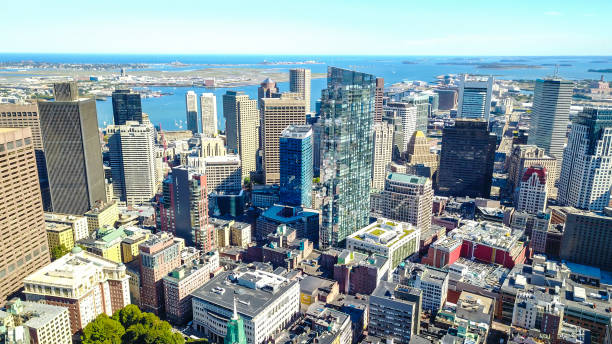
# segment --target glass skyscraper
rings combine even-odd
[[[313,145],[312,138],[312,130],[310,125],[289,125],[281,134],[279,141],[280,154],[279,158],[280,166],[280,201],[286,205],[297,206],[311,207],[312,199],[311,193],[313,177],[312,150]]]
[[[141,97],[139,93],[133,92],[130,90],[115,90],[112,94],[112,99],[114,123],[116,125],[123,125],[128,121],[136,121],[142,124],[142,116]]]
[[[370,203],[370,185],[373,150],[372,130],[376,83],[373,75],[331,67],[328,67],[328,88],[322,91],[321,118],[321,181],[324,187],[324,198],[322,208],[322,226],[320,236],[320,247],[323,249],[341,244],[347,236],[367,225],[369,221]]]

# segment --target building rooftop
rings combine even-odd
[[[83,216],[79,216],[70,214],[54,213],[48,212],[44,212],[45,221],[52,222],[64,222],[71,223],[79,219],[83,219]]]
[[[369,243],[388,247],[392,246],[401,239],[415,231],[411,224],[403,222],[398,222],[382,218],[378,218],[377,221],[369,225],[350,235],[348,238],[365,241]]]
[[[70,225],[61,223],[51,223],[47,222],[45,226],[47,231],[56,232],[62,232],[67,230],[71,230],[72,228]]]
[[[17,299],[8,302],[6,312],[10,313],[21,318],[21,324],[31,328],[38,329],[43,327],[62,313],[67,311],[67,308],[42,303],[23,301]]]
[[[266,218],[271,219],[280,223],[293,223],[302,220],[304,217],[317,215],[319,213],[314,210],[311,210],[306,208],[296,207],[291,207],[279,205],[273,205],[265,211],[260,215]]]
[[[311,125],[289,125],[288,127],[281,132],[281,136],[280,137],[284,138],[303,139],[312,135],[312,129]]]
[[[97,215],[103,212],[109,208],[115,205],[115,204],[114,200],[113,202],[100,202],[93,207],[92,209],[85,213],[85,216],[90,216]]]
[[[414,304],[414,302],[403,299],[397,296],[398,292],[411,294],[419,297],[422,293],[420,289],[415,288],[390,282],[381,280],[379,284],[376,289],[372,292],[371,296],[376,297],[388,299],[392,299],[399,302],[408,303]]]
[[[408,174],[396,173],[390,173],[387,177],[387,179],[394,181],[405,183],[414,184],[424,185],[428,180],[428,178],[420,176]]]
[[[384,256],[376,254],[370,255],[346,249],[344,249],[338,256],[337,264],[341,265],[364,266],[368,266],[380,269],[383,267],[388,260],[388,258]]]
[[[503,284],[511,269],[495,264],[489,264],[471,260],[461,257],[457,261],[449,266],[449,276],[450,280],[459,281],[488,290],[498,292]]]
[[[453,230],[447,234],[447,236],[456,239],[471,241],[477,243],[485,244],[489,246],[505,250],[510,250],[517,244],[523,235],[523,231],[519,230],[512,230],[511,228],[499,223],[484,221],[480,222],[468,220],[463,221],[463,225]]]

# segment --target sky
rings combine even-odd
[[[401,0],[395,1],[373,0],[307,0],[301,1],[211,0],[121,0],[92,1],[88,0],[7,0],[2,5],[2,28],[0,32],[0,52],[73,53],[177,54],[393,55],[612,55],[612,28],[609,24],[612,0],[569,1],[565,0],[486,0]]]

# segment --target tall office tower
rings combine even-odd
[[[203,136],[208,137],[216,137],[218,133],[217,120],[217,109],[216,96],[212,93],[204,93],[200,95],[201,118],[202,122],[202,132]]]
[[[422,297],[422,291],[419,289],[390,282],[385,281],[381,281],[369,298],[369,314],[368,335],[380,337],[397,344],[406,344],[410,343],[412,336],[420,334],[420,320]]]
[[[225,141],[223,137],[218,136],[216,137],[205,137],[201,138],[201,147],[200,149],[202,158],[213,156],[223,156],[227,155],[227,151],[225,147]]]
[[[141,124],[135,121],[128,121],[123,125],[112,125],[107,127],[106,132],[108,136],[109,151],[114,194],[118,199],[131,205],[140,204],[151,201],[157,190],[155,161],[156,149],[154,141],[155,134],[152,124]]]
[[[0,243],[0,301],[6,300],[7,296],[21,288],[24,277],[49,263],[49,254],[47,243],[41,196],[39,188],[33,138],[30,128],[0,128],[0,213],[4,219],[0,223],[0,232],[2,236]]]
[[[594,213],[575,209],[567,215],[560,251],[562,259],[572,262],[591,266],[595,266],[607,271],[612,270],[612,241],[612,214],[608,209],[602,213]]]
[[[457,104],[458,100],[458,91],[455,89],[438,88],[433,91],[438,95],[439,99],[439,104],[438,106],[439,110],[450,110],[454,109]]]
[[[262,123],[262,130],[263,164],[265,172],[265,184],[277,184],[280,182],[279,161],[279,138],[284,129],[291,125],[305,125],[307,108],[305,102],[298,94],[292,93],[283,93],[280,98],[265,98],[261,99]]]
[[[289,125],[281,134],[279,139],[280,161],[280,201],[285,204],[293,206],[302,206],[310,208],[312,204],[312,186],[313,176],[312,149],[313,145],[312,138],[312,130],[310,125]]]
[[[169,232],[180,238],[184,239],[188,246],[196,246],[207,252],[214,249],[214,239],[212,231],[208,223],[208,200],[207,193],[206,176],[195,173],[195,171],[184,166],[179,166],[172,169],[172,173],[163,181],[163,195],[160,201],[160,220],[161,230]]]
[[[142,124],[143,120],[143,117],[140,94],[136,92],[132,92],[131,90],[115,90],[112,94],[112,99],[114,123],[116,125],[122,125],[129,121],[136,121]]]
[[[75,82],[54,84],[55,101],[42,101],[38,102],[42,136],[49,182],[52,211],[62,213],[81,215],[94,206],[97,201],[106,201],[106,193],[99,133],[95,100],[79,98],[78,89]]]
[[[513,193],[519,186],[523,172],[527,168],[535,166],[540,166],[546,169],[547,173],[547,188],[548,196],[555,194],[554,178],[554,174],[557,169],[557,160],[545,153],[545,150],[534,145],[515,145],[507,161],[508,179],[507,183],[509,189]]]
[[[546,154],[551,156],[557,159],[557,169],[554,173],[550,170],[551,180],[554,184],[558,178],[562,163],[563,151],[566,140],[567,127],[569,120],[569,112],[573,90],[573,82],[556,78],[550,78],[548,79],[538,79],[535,84],[533,106],[528,137],[528,144],[537,146],[544,149]]]
[[[396,138],[401,138],[401,147],[399,147],[399,151],[400,155],[406,151],[407,145],[410,139],[413,135],[415,131],[421,129],[417,129],[417,107],[406,102],[387,102],[385,109],[385,116],[391,118],[399,118],[401,122],[399,129],[401,129],[401,133],[396,133]]]
[[[612,107],[605,108],[585,108],[573,121],[570,132],[567,146],[564,153],[559,183],[558,201],[562,204],[593,211],[599,211],[608,206],[610,199],[610,189],[612,185]]]
[[[341,245],[345,238],[353,232],[365,226],[369,223],[371,170],[373,150],[372,130],[375,88],[375,76],[333,67],[328,67],[328,88],[322,91],[321,118],[322,123],[321,144],[321,181],[325,189],[325,193],[322,208],[322,226],[320,238],[320,248],[325,248]]]
[[[407,166],[416,171],[423,172],[418,174],[432,179],[438,170],[439,163],[437,154],[431,153],[429,144],[425,135],[422,131],[416,131],[413,135],[408,144],[406,154]]]
[[[372,176],[372,189],[381,190],[384,188],[385,180],[387,173],[387,165],[391,162],[393,142],[393,126],[385,122],[376,122],[373,126],[373,142],[374,148],[373,153]]]
[[[449,196],[464,196],[488,198],[490,194],[495,150],[496,146],[496,136],[488,131],[488,124],[485,120],[475,119],[456,120],[455,126],[443,128],[443,134],[437,185],[439,194]]]
[[[376,79],[375,103],[374,118],[374,122],[381,122],[383,117],[384,110],[383,109],[384,86],[384,78],[378,77]]]
[[[548,174],[546,169],[537,165],[536,167],[530,167],[525,169],[517,190],[516,205],[516,211],[524,211],[533,214],[537,214],[545,211],[547,200],[547,182]]]
[[[234,155],[226,155],[222,156],[213,156],[204,158],[204,169],[206,176],[208,192],[225,193],[239,192],[242,188],[242,175],[239,156]]]
[[[194,134],[199,132],[198,127],[198,111],[197,96],[194,91],[188,91],[186,94],[186,117],[187,129],[194,133]]]
[[[427,132],[428,121],[430,104],[429,103],[429,95],[424,93],[416,93],[403,98],[401,102],[406,102],[411,105],[416,107],[416,125],[415,130],[419,130],[425,132]],[[412,136],[410,135],[408,139]]]
[[[268,78],[266,78],[260,85],[258,88],[258,105],[261,106],[261,99],[266,98],[272,98],[278,95],[279,94],[279,90],[276,83],[272,79]]]
[[[223,111],[226,121],[226,130],[227,148],[229,153],[237,154],[240,156],[242,169],[242,178],[250,177],[250,173],[256,171],[256,160],[257,150],[259,146],[259,112],[257,108],[257,101],[251,99],[244,92],[228,91],[223,96]]]
[[[425,177],[398,173],[391,173],[386,177],[384,190],[378,196],[379,201],[373,204],[373,208],[374,212],[379,214],[383,217],[398,221],[410,223],[415,226],[423,233],[428,231],[431,227],[433,199],[434,193],[431,180]]]
[[[321,153],[321,134],[322,128],[321,121],[320,118],[317,122],[312,125],[313,135],[313,177],[320,177]]]
[[[437,114],[439,107],[439,94],[435,92],[428,92],[429,102],[429,118],[433,117]]]
[[[36,162],[38,173],[38,178],[42,195],[43,207],[46,211],[50,211],[51,207],[51,202],[45,157],[44,153],[38,108],[36,104],[0,104],[0,127],[11,128],[19,128],[30,127],[31,131],[34,150],[36,158]]]
[[[300,68],[296,69],[290,69],[290,92],[297,93],[305,100],[306,104],[306,112],[310,112],[311,110],[311,71],[310,69],[305,69]]]
[[[164,307],[164,300],[163,277],[167,275],[173,270],[181,265],[181,242],[168,233],[160,233],[152,235],[144,242],[139,245],[139,254],[140,282],[141,280],[140,292],[141,310],[148,312],[152,312],[156,314],[162,314]]]
[[[477,118],[484,119],[488,124],[490,113],[491,97],[493,81],[493,77],[481,78],[469,78],[468,75],[464,74],[460,82],[457,112],[457,118]]]
[[[383,121],[394,127],[393,128],[393,135],[392,158],[394,160],[398,160],[402,158],[404,151],[404,136],[403,131],[402,118],[398,116],[397,111],[388,111],[388,109],[385,105],[384,112]]]

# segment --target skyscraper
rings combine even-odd
[[[408,103],[410,105],[416,107],[416,119],[415,130],[419,130],[425,132],[427,132],[428,121],[430,104],[429,103],[429,95],[425,93],[416,93],[403,98],[402,102]],[[409,133],[409,135],[404,139],[409,140],[413,133]]]
[[[516,203],[516,211],[524,211],[533,214],[537,214],[545,210],[547,202],[547,187],[548,177],[547,170],[539,166],[533,167],[525,168],[517,190]]]
[[[30,128],[0,128],[0,213],[3,218],[0,222],[0,232],[2,236],[0,243],[0,301],[4,301],[10,293],[15,292],[23,286],[23,278],[49,263],[49,251],[47,245],[46,229],[38,180],[33,138]]]
[[[279,167],[279,138],[284,130],[291,125],[304,125],[306,122],[306,107],[305,102],[297,93],[283,93],[280,98],[265,98],[261,99],[262,123],[262,130],[263,163],[265,174],[265,184],[277,184],[280,182]]]
[[[123,125],[112,125],[107,127],[106,132],[108,139],[113,187],[116,198],[129,204],[140,204],[151,201],[157,190],[157,172],[155,167],[156,149],[154,142],[155,133],[151,123],[141,124],[135,121],[128,121]]]
[[[514,145],[508,161],[508,183],[508,188],[513,194],[519,186],[523,172],[527,168],[535,166],[540,166],[545,168],[547,172],[547,191],[549,196],[556,194],[556,190],[554,187],[554,174],[557,169],[557,163],[556,159],[546,154],[544,149],[533,145]]]
[[[280,160],[279,158],[280,172],[280,201],[285,204],[293,206],[298,206],[311,207],[312,199],[313,163],[312,165],[312,130],[310,125],[289,125],[281,134],[279,140]]]
[[[585,211],[574,210],[567,215],[560,251],[562,259],[570,261],[575,263],[598,267],[607,271],[612,270],[612,241],[612,214],[608,211],[601,213],[596,213]]]
[[[347,236],[358,229],[365,227],[369,223],[371,170],[373,149],[372,130],[375,92],[375,76],[338,68],[330,67],[328,71],[328,88],[322,91],[321,118],[322,123],[321,144],[321,179],[326,191],[322,207],[322,226],[320,238],[320,247],[325,248],[341,244]]]
[[[32,135],[33,146],[35,152],[39,183],[40,185],[43,203],[43,208],[47,211],[51,211],[51,202],[45,157],[40,126],[40,119],[37,104],[0,104],[0,127],[13,128],[19,128],[30,127]]]
[[[418,175],[422,175],[429,178],[434,178],[435,174],[438,170],[439,163],[438,160],[438,155],[430,152],[430,146],[424,133],[420,131],[416,131],[413,135],[408,144],[406,154],[407,166],[412,170],[422,171],[424,173],[417,173]]]
[[[557,171],[554,172],[550,171],[552,182],[556,181],[559,175],[564,146],[566,142],[566,137],[567,127],[569,120],[569,112],[573,90],[573,82],[558,78],[536,79],[534,91],[534,97],[528,139],[528,144],[537,146],[544,149],[547,154],[557,159]]]
[[[200,97],[201,116],[202,122],[202,132],[203,136],[209,137],[213,137],[217,136],[218,132],[217,121],[217,109],[216,96],[212,93],[203,93]]]
[[[126,121],[135,121],[142,123],[143,120],[140,94],[136,92],[132,92],[131,90],[115,90],[112,94],[113,116],[115,125],[122,125],[126,123]]]
[[[385,109],[385,116],[389,118],[399,118],[401,124],[394,129],[395,140],[394,138],[395,145],[399,145],[398,149],[400,154],[404,153],[406,150],[408,142],[416,130],[422,130],[417,128],[417,107],[407,102],[387,102]],[[397,129],[401,129],[401,132],[397,132]]]
[[[490,194],[495,150],[496,146],[496,137],[488,131],[488,123],[481,119],[457,120],[454,126],[443,128],[442,145],[437,185],[440,195],[480,197],[488,198]]]
[[[258,88],[258,105],[261,106],[261,99],[266,98],[272,98],[278,95],[279,94],[279,90],[276,83],[272,79],[268,78],[266,78],[260,85]]]
[[[383,110],[384,85],[384,79],[380,77],[377,77],[376,80],[375,103],[374,118],[374,122],[381,122],[382,120],[384,111]]]
[[[226,121],[226,132],[228,153],[239,154],[241,161],[243,179],[246,177],[250,177],[250,173],[256,171],[256,160],[257,150],[259,146],[259,113],[257,107],[257,101],[251,99],[244,92],[228,91],[223,96],[223,111]]]
[[[469,78],[468,75],[464,74],[460,82],[457,112],[457,118],[477,118],[484,119],[488,124],[490,113],[491,97],[493,81],[493,77],[483,78]]]
[[[188,91],[186,94],[186,119],[187,129],[191,131],[195,134],[199,132],[198,127],[198,111],[197,96],[194,91]]]
[[[306,111],[310,113],[311,109],[311,70],[307,69],[297,68],[299,69],[290,69],[290,92],[297,93],[305,100],[306,104]]]
[[[80,215],[86,212],[98,201],[106,201],[106,194],[95,99],[79,98],[76,82],[54,84],[56,101],[39,101],[39,109],[42,135],[49,181],[52,209],[55,212]]]
[[[391,162],[393,142],[393,126],[385,122],[376,122],[373,126],[373,143],[374,149],[373,153],[372,176],[372,189],[381,190],[384,188],[385,178],[387,174],[387,165]]]
[[[598,211],[602,210],[609,205],[610,197],[610,189],[612,185],[612,107],[602,108],[586,108],[573,120],[567,146],[564,152],[559,182],[558,200],[561,204],[573,206],[577,208]]]

